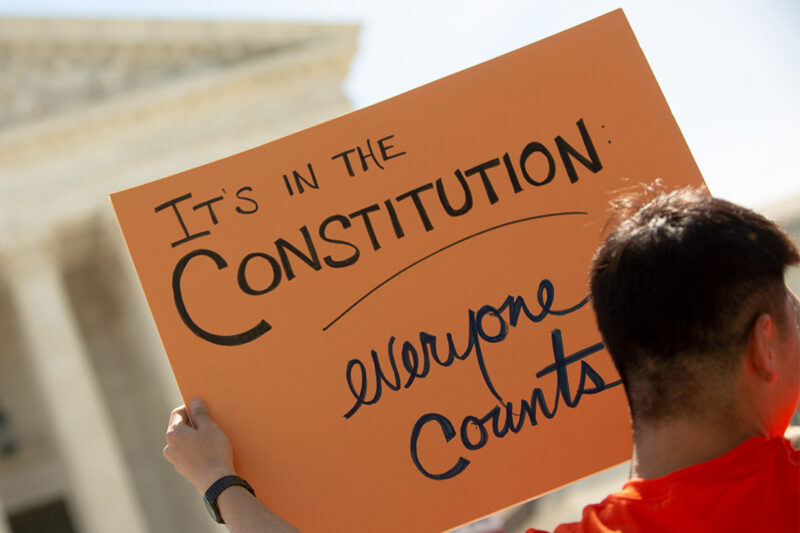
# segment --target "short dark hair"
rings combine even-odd
[[[701,396],[739,365],[749,332],[758,315],[769,311],[785,322],[782,304],[785,298],[784,273],[786,266],[800,262],[798,251],[787,235],[773,222],[750,210],[727,201],[712,197],[702,189],[685,189],[658,193],[651,186],[646,191],[615,200],[610,231],[595,254],[590,275],[591,296],[600,332],[624,383],[634,421],[658,421],[687,410],[703,408]]]

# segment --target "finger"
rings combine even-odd
[[[195,427],[199,429],[212,422],[212,421],[208,414],[206,406],[203,400],[199,398],[194,398],[190,403],[190,415]]]
[[[187,410],[185,406],[180,406],[172,411],[170,415],[170,421],[169,419],[168,429],[173,429],[183,424],[189,424],[189,415]]]
[[[164,458],[171,463],[174,464],[173,449],[168,443],[164,448],[162,453],[163,453]]]

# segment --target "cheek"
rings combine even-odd
[[[798,409],[798,402],[800,402],[800,345],[795,337],[795,341],[788,354],[790,358],[787,362],[785,369],[784,376],[785,381],[780,388],[781,391],[776,399],[778,403],[776,406],[776,434],[782,433],[790,423],[795,413]]]
[[[790,425],[798,405],[798,399],[800,399],[800,395],[796,394],[792,397],[794,398],[785,397],[782,405],[778,406],[774,414],[771,425],[770,437],[773,437],[782,435]]]
[[[789,407],[791,407],[792,413],[796,412],[800,407],[797,402],[800,402],[800,349],[798,349],[798,345],[795,345],[794,362],[794,368],[790,378],[788,398]]]

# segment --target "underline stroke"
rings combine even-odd
[[[368,297],[385,285],[407,271],[426,260],[448,249],[471,239],[498,229],[516,224],[533,220],[560,216],[575,215],[588,215],[588,212],[580,211],[572,211],[568,212],[561,212],[538,215],[523,218],[503,223],[480,231],[462,238],[447,245],[417,260],[398,271],[371,289],[353,303],[328,324],[321,329],[325,331],[333,325]]]

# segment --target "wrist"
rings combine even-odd
[[[217,505],[221,510],[229,506],[231,502],[239,498],[247,498],[254,497],[256,496],[244,487],[245,486],[238,485],[231,485],[224,490],[217,498]]]
[[[196,478],[197,480],[195,486],[200,493],[203,494],[218,480],[226,476],[237,474],[233,468],[223,467],[218,468],[205,470],[200,477]]]
[[[236,493],[243,489],[254,497],[255,495],[254,491],[247,481],[235,475],[228,475],[222,477],[213,483],[205,493],[203,499],[206,508],[213,519],[219,523],[225,523],[220,507],[220,503],[226,500],[226,495],[231,495],[231,497],[237,497]]]

